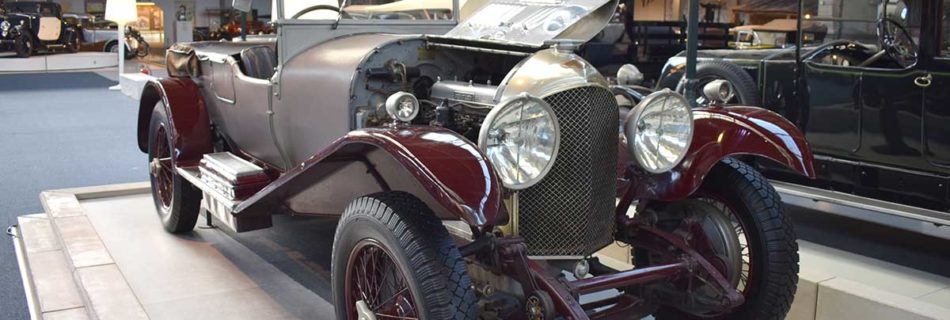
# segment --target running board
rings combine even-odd
[[[772,180],[771,182],[774,187],[781,195],[784,202],[788,204],[857,219],[886,225],[929,235],[950,239],[950,229],[940,227],[950,225],[950,213],[916,207],[863,197],[850,194]]]
[[[232,231],[237,232],[243,232],[267,228],[272,226],[272,220],[270,214],[249,216],[245,215],[234,215],[233,212],[243,200],[232,199],[229,195],[224,194],[221,190],[221,186],[217,184],[212,185],[208,179],[202,179],[202,173],[200,167],[180,167],[175,169],[179,176],[183,177],[196,188],[202,191],[203,195],[201,203],[201,209],[206,215],[209,214],[214,217],[222,224]]]

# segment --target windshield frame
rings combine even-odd
[[[412,20],[396,19],[392,20],[378,19],[291,19],[285,16],[284,2],[289,0],[273,0],[275,6],[276,14],[272,14],[277,25],[326,25],[349,26],[374,26],[376,25],[389,27],[403,25],[417,26],[422,25],[445,26],[454,26],[458,24],[459,18],[460,5],[459,0],[451,0],[453,7],[451,19],[441,20]],[[344,1],[349,2],[344,0],[337,3],[338,8]]]

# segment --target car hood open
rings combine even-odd
[[[491,42],[498,44],[539,48],[553,41],[572,40],[587,42],[600,32],[612,18],[616,10],[618,0],[467,0],[462,10],[463,19],[457,26],[442,37],[463,40]]]

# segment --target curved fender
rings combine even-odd
[[[694,136],[687,155],[681,164],[669,172],[658,174],[635,173],[628,178],[633,185],[637,197],[666,201],[673,201],[687,197],[698,189],[707,173],[724,157],[738,155],[750,155],[767,158],[782,164],[799,173],[810,178],[814,178],[813,156],[809,144],[802,133],[790,122],[780,115],[762,108],[745,106],[698,109],[694,110]]]
[[[209,117],[199,88],[191,79],[183,78],[167,78],[169,79],[151,80],[145,86],[140,101],[138,121],[138,147],[143,152],[148,152],[148,139],[151,116],[156,103],[160,101],[164,102],[169,121],[170,130],[173,138],[174,154],[176,166],[182,166],[197,165],[203,154],[213,152]]]
[[[322,182],[333,181],[340,184],[357,177],[330,179],[331,175],[340,168],[340,163],[369,162],[366,170],[359,173],[373,175],[378,184],[367,188],[378,190],[389,190],[389,184],[400,182],[390,177],[405,173],[417,180],[422,188],[407,191],[424,200],[432,199],[446,209],[432,208],[441,218],[462,219],[471,226],[482,229],[507,220],[507,213],[502,202],[502,187],[488,160],[475,145],[456,133],[442,128],[425,126],[405,126],[393,128],[370,128],[351,131],[303,163],[291,169],[264,189],[245,201],[235,210],[234,214],[260,214]],[[329,199],[326,194],[318,192],[307,196],[318,198],[322,201],[332,201],[333,208],[344,208],[352,199],[347,198]],[[371,152],[384,151],[383,158],[370,156]],[[396,161],[387,161],[386,155]],[[391,175],[395,171],[400,174]],[[331,185],[338,188],[343,186]]]

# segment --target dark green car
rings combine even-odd
[[[764,106],[786,117],[804,131],[815,153],[818,179],[812,182],[796,179],[773,170],[770,177],[795,183],[793,187],[809,186],[805,190],[856,203],[875,203],[893,213],[941,225],[950,224],[950,80],[950,20],[950,0],[889,0],[877,3],[849,2],[849,6],[866,6],[865,11],[871,14],[863,26],[857,23],[828,20],[829,40],[822,44],[802,47],[800,65],[796,59],[795,48],[759,50],[700,50],[699,76],[701,83],[723,78],[729,80],[737,92],[732,102]],[[668,60],[657,86],[676,88],[680,82],[685,53]]]

